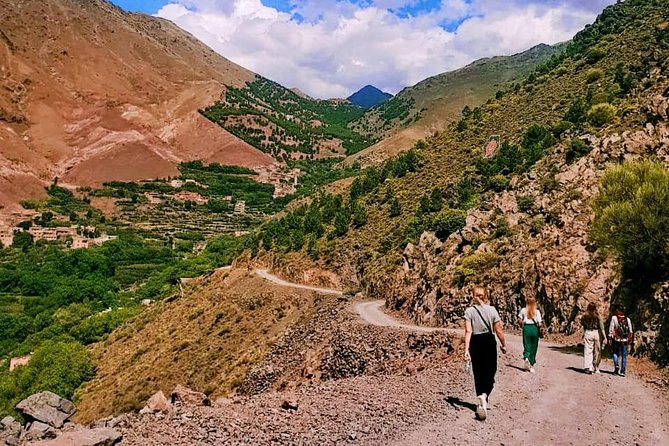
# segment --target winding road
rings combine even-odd
[[[602,362],[602,374],[588,375],[582,374],[583,362],[581,351],[566,346],[542,342],[538,353],[537,374],[530,374],[522,369],[522,343],[520,337],[511,335],[508,339],[509,351],[498,365],[497,384],[491,399],[492,408],[485,423],[472,423],[473,411],[465,405],[454,407],[458,414],[455,423],[452,419],[415,426],[414,430],[388,441],[386,445],[407,446],[462,444],[478,445],[483,444],[507,445],[526,444],[555,445],[621,445],[660,446],[669,445],[669,422],[666,399],[662,393],[631,374],[625,379],[612,374],[612,363],[607,358]],[[384,301],[376,300],[355,303],[354,307],[361,320],[372,325],[425,332],[430,332],[443,329],[417,326],[399,321],[383,311]],[[325,294],[342,295],[342,291],[291,283],[276,276],[265,270],[255,270],[255,274],[278,285],[310,290]],[[464,401],[473,400],[471,390],[459,397]],[[462,330],[447,330],[458,333]]]

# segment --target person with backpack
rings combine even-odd
[[[631,345],[633,337],[632,325],[631,321],[625,314],[621,307],[617,307],[609,326],[609,337],[611,341],[611,347],[613,352],[614,374],[624,377],[626,373],[627,357],[628,349]]]
[[[489,299],[487,289],[481,286],[474,286],[472,306],[466,309],[464,316],[465,322],[465,360],[470,361],[474,378],[477,403],[476,414],[479,420],[485,420],[487,416],[489,398],[494,386],[497,367],[497,344],[495,334],[499,340],[501,351],[505,354],[507,350],[501,319],[495,307],[489,305]]]
[[[526,305],[519,313],[519,317],[520,327],[522,331],[523,347],[524,348],[523,355],[525,365],[525,369],[531,373],[535,373],[536,356],[540,337],[540,325],[542,322],[541,312],[537,309],[537,303],[535,298],[531,297],[527,297],[525,301]]]
[[[587,307],[585,314],[581,318],[581,324],[584,330],[584,336],[583,340],[584,346],[584,372],[588,374],[594,373],[599,374],[599,366],[601,359],[601,352],[602,344],[606,344],[607,339],[603,323],[598,313],[597,306],[594,302],[590,302]]]

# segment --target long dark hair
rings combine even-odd
[[[590,302],[587,307],[585,314],[582,317],[582,321],[583,325],[590,327],[594,327],[598,325],[599,321],[599,316],[597,306],[595,302]]]

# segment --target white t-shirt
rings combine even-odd
[[[524,308],[520,311],[519,318],[523,324],[536,324],[534,323],[540,324],[542,321],[541,313],[537,308],[535,311],[535,315],[534,320],[528,318],[527,315],[527,308]]]

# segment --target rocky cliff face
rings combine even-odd
[[[550,331],[570,334],[578,330],[577,319],[589,301],[599,303],[602,314],[607,315],[611,302],[635,305],[621,284],[617,266],[588,239],[589,225],[593,217],[591,201],[598,191],[598,184],[605,168],[615,162],[653,156],[669,164],[669,91],[665,89],[667,80],[656,75],[653,80],[658,86],[636,116],[627,116],[626,121],[639,123],[619,133],[615,130],[603,135],[588,134],[580,138],[590,146],[590,153],[570,164],[566,160],[567,147],[560,145],[527,174],[511,178],[509,190],[495,195],[492,200],[468,213],[465,227],[442,243],[431,233],[424,233],[417,245],[409,244],[403,253],[401,266],[390,280],[372,282],[369,288],[383,295],[389,306],[426,325],[460,323],[463,311],[470,301],[468,286],[462,286],[463,282],[477,282],[489,287],[493,301],[507,322],[514,322],[526,296],[537,297]],[[666,348],[668,284],[656,285],[653,297],[643,307],[635,307],[638,327],[637,342],[640,347],[661,355]]]

